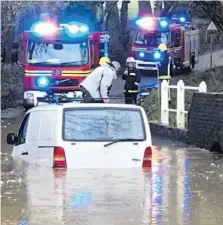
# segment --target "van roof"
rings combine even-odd
[[[118,108],[123,108],[130,109],[135,108],[142,109],[142,107],[140,106],[124,104],[112,104],[94,103],[64,103],[62,104],[50,104],[42,105],[34,107],[28,111],[30,112],[35,111],[39,111],[41,108],[42,110],[49,109],[57,109],[62,107],[63,108],[74,108],[72,107],[81,108],[87,108],[85,107],[94,108],[99,108],[103,107],[103,108],[107,107]]]

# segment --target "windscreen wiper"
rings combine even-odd
[[[119,139],[109,143],[105,144],[104,147],[106,147],[116,143],[121,142],[134,141],[142,141],[142,139],[137,139],[128,138],[124,139]]]
[[[66,82],[72,80],[70,79],[66,79],[64,80],[59,81],[61,80],[58,81],[57,79],[55,82],[56,85]]]
[[[86,61],[77,61],[75,62],[68,62],[60,63],[61,66],[72,65],[80,65],[80,63],[84,63]]]
[[[36,62],[34,63],[30,63],[28,64],[35,65],[51,65],[51,63],[47,62]]]

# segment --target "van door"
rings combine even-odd
[[[34,146],[32,145],[34,144],[29,141],[28,140],[30,133],[31,130],[30,121],[31,114],[29,113],[27,114],[26,114],[23,120],[19,129],[18,136],[18,142],[16,146],[14,146],[12,155],[17,158],[19,158],[25,161],[31,162],[35,162],[36,160],[36,152]]]
[[[56,127],[58,119],[54,117],[57,115],[55,110],[44,110],[41,114],[41,119],[39,123],[40,124],[39,135],[37,146],[37,163],[42,166],[51,167],[53,166],[53,152],[55,144],[56,136]]]
[[[70,168],[119,168],[136,167],[140,168],[142,167],[144,152],[147,147],[151,147],[151,138],[148,132],[148,125],[142,117],[140,111],[135,109],[109,108],[92,108],[74,109],[68,109],[64,110],[62,129],[62,134],[63,146],[66,154],[67,166]],[[119,139],[127,139],[128,140],[113,142],[112,140],[121,140]],[[130,142],[128,139],[134,139]]]

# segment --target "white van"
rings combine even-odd
[[[29,110],[25,115],[19,129],[18,135],[11,133],[7,135],[7,143],[14,145],[12,156],[23,160],[44,166],[56,168],[115,168],[138,167],[151,167],[152,146],[151,135],[148,121],[144,110],[141,106],[118,104],[84,104],[66,103],[64,104],[51,104],[35,107]]]

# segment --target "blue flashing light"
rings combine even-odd
[[[143,58],[145,55],[145,53],[144,52],[140,52],[139,55],[139,56]]]
[[[155,85],[154,83],[154,88],[159,88],[159,84],[157,82]]]
[[[77,25],[73,24],[74,25],[68,25],[67,27],[68,31],[72,34],[75,34],[79,32],[79,27]]]
[[[80,26],[79,30],[81,30],[79,31],[85,33],[89,31],[89,28],[86,26]]]
[[[165,29],[165,28],[169,27],[167,26],[169,25],[167,20],[163,19],[161,21],[160,19],[160,24],[161,28]]]
[[[81,23],[75,22],[71,22],[69,23],[64,25],[65,27],[65,31],[68,36],[76,37],[88,34],[89,30],[89,27],[86,25]]]
[[[189,15],[185,14],[183,14],[181,13],[180,15],[176,13],[176,14],[173,15],[171,19],[175,22],[178,23],[185,24],[185,23],[189,22]]]
[[[44,88],[48,86],[49,84],[49,79],[46,77],[39,77],[37,81],[37,84],[39,88]]]
[[[68,24],[67,24],[66,28],[67,27],[69,32],[72,33],[76,34],[77,33],[88,33],[89,31],[89,27],[87,25],[78,23],[76,22],[72,22]]]
[[[150,30],[154,28],[154,21],[152,17],[146,17],[136,20],[136,22],[135,22],[137,26],[141,27],[141,28],[146,30]]]
[[[185,23],[186,22],[186,18],[185,17],[181,17],[179,18],[180,22]]]
[[[158,51],[157,51],[153,53],[153,56],[155,60],[159,60],[161,57],[161,53]]]
[[[31,29],[36,35],[43,36],[54,35],[58,30],[57,26],[53,23],[45,22],[38,22],[34,24],[31,28]]]

